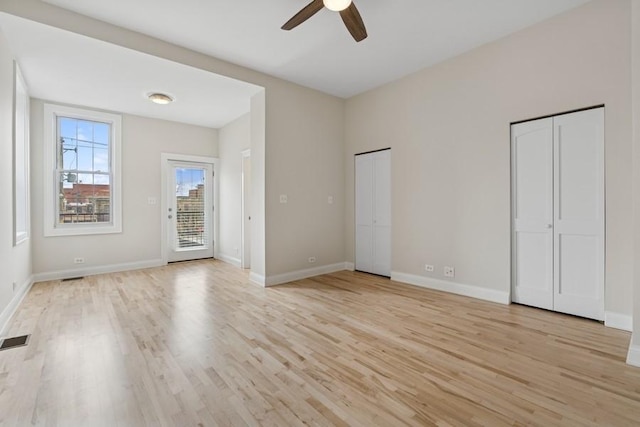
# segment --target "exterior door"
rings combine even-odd
[[[390,277],[391,270],[391,150],[384,150],[377,152],[357,155],[355,159],[355,196],[356,241],[355,266],[356,270]]]
[[[167,244],[168,251],[166,259],[170,262],[208,258],[212,258],[214,253],[213,240],[213,194],[212,190],[213,168],[211,164],[203,163],[169,161],[167,181]]]

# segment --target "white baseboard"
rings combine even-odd
[[[100,266],[81,268],[34,274],[34,282],[39,282],[53,280],[58,280],[76,277],[119,272],[157,267],[164,265],[162,259],[156,259],[150,260],[129,263],[115,264]]]
[[[241,268],[242,264],[242,263],[241,259],[224,254],[219,253],[216,259],[218,259],[222,261],[235,266]]]
[[[632,316],[613,312],[605,312],[605,326],[613,328],[627,331],[631,332],[633,329],[633,320]]]
[[[17,290],[9,303],[5,308],[0,315],[0,336],[4,336],[6,333],[11,319],[17,310],[26,295],[31,288],[34,282],[33,276],[30,276]]]
[[[504,304],[510,304],[510,296],[509,292],[504,292],[480,287],[472,285],[457,283],[452,281],[448,281],[409,274],[397,272],[391,272],[391,280],[435,290],[447,292],[488,301]]]
[[[345,262],[345,270],[351,271],[355,271],[355,264],[352,262]]]
[[[265,286],[269,287],[286,283],[297,280],[300,280],[320,275],[332,273],[348,269],[345,262],[316,267],[308,269],[299,270],[267,277],[266,280]]]
[[[262,286],[265,286],[266,280],[264,275],[262,275],[252,272],[250,272],[249,279],[250,281]]]
[[[628,352],[628,354],[626,363],[633,366],[640,367],[640,345],[630,345]],[[633,338],[632,341],[633,343]]]

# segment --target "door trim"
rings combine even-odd
[[[167,215],[166,215],[168,203],[166,194],[167,192],[167,174],[169,170],[169,162],[173,161],[211,164],[214,172],[213,181],[213,234],[214,258],[218,259],[218,238],[219,232],[218,209],[219,192],[218,189],[218,177],[219,159],[214,157],[189,155],[170,153],[161,153],[161,194],[160,201],[161,229],[161,253],[162,265],[168,265],[168,257],[167,252],[168,248],[167,239]]]

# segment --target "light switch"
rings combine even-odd
[[[288,202],[288,198],[287,195],[280,195],[280,203],[285,204]]]

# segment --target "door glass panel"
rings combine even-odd
[[[206,169],[198,168],[179,167],[175,169],[175,205],[176,209],[175,234],[175,250],[206,249],[209,245],[208,213],[206,207]]]

